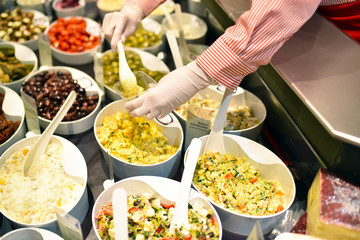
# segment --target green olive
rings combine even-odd
[[[139,27],[135,34],[127,38],[125,42],[125,46],[129,47],[140,48],[146,48],[154,46],[160,43],[161,41],[161,35],[151,31],[149,31],[143,28],[143,27],[140,22]]]
[[[118,58],[118,54],[116,53],[111,52],[107,53],[102,56],[103,65],[104,79],[104,83],[111,88],[112,88],[115,83],[119,81],[119,77]],[[146,68],[142,63],[140,55],[133,51],[125,51],[127,62],[130,68],[133,72],[142,71],[149,75],[151,77],[156,81],[158,81],[167,73],[165,73],[158,71],[153,71]]]

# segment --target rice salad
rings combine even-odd
[[[255,170],[244,158],[238,158],[228,154],[215,153],[207,151],[206,154],[199,158],[193,178],[193,182],[198,189],[212,201],[228,210],[243,214],[257,216],[274,214],[283,210],[286,204],[283,190],[279,183],[274,180],[267,180],[261,177],[259,171]]]
[[[214,239],[219,239],[219,229],[211,213],[199,203],[195,203],[191,206],[189,203],[188,212],[189,225],[176,229],[175,230],[175,236],[170,236],[168,232],[174,211],[174,204],[169,204],[161,202],[159,198],[154,198],[151,193],[145,193],[140,196],[128,195],[128,227],[129,239],[139,240],[150,239],[205,239],[209,240]],[[97,230],[101,238],[105,240],[113,240],[115,235],[114,230],[112,202],[108,202],[99,211],[96,216],[97,222],[98,223]]]
[[[145,117],[130,117],[128,113],[123,113],[120,111],[111,116],[106,116],[102,122],[101,126],[98,133],[98,138],[103,147],[108,150],[111,155],[127,162],[142,165],[154,164],[162,162],[172,157],[179,148],[168,144],[168,140],[158,127],[146,120]]]
[[[73,207],[75,202],[81,197],[83,191],[84,185],[75,181],[67,176],[62,166],[62,158],[63,148],[59,145],[55,143],[49,143],[46,149],[45,154],[35,161],[33,163],[26,177],[22,171],[22,164],[30,147],[25,148],[19,151],[14,152],[5,162],[3,166],[0,170],[0,209],[2,213],[13,220],[27,224],[39,224],[55,220],[56,216],[53,207],[55,206],[67,212]]]

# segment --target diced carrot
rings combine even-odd
[[[258,179],[257,177],[254,178],[249,181],[252,183],[252,184],[256,182]]]
[[[282,191],[278,191],[274,193],[277,195],[281,195],[279,196],[285,195]]]
[[[225,178],[227,180],[234,179],[235,178],[232,172],[231,172],[227,174],[226,173]]]
[[[238,210],[243,210],[246,206],[247,205],[242,205],[238,207]]]
[[[26,156],[29,151],[29,149],[24,149],[23,151],[23,155]]]
[[[281,203],[278,207],[276,212],[279,212],[283,210],[284,208],[282,204]]]

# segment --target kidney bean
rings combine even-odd
[[[35,99],[39,116],[43,117],[50,120],[54,118],[60,107],[64,102],[69,93],[73,90],[75,90],[77,94],[76,100],[62,121],[73,121],[85,117],[95,109],[98,103],[99,97],[98,95],[86,96],[86,91],[74,80],[69,72],[51,71],[43,71],[35,76],[31,79],[23,83],[22,88],[23,91]]]

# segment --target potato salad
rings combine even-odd
[[[99,130],[98,137],[100,142],[109,153],[115,157],[131,163],[143,165],[160,163],[168,159],[175,154],[179,147],[173,146],[168,144],[168,139],[163,134],[158,127],[148,121],[143,117],[130,117],[128,113],[123,113],[120,111],[111,116],[105,117]]]
[[[244,158],[240,158],[234,157],[229,154],[224,154],[208,152],[199,158],[193,179],[193,182],[197,188],[211,200],[216,203],[225,208],[238,213],[257,216],[274,214],[284,209],[285,203],[284,193],[279,183],[273,180],[267,180],[261,177],[259,171],[255,170]]]
[[[139,240],[150,239],[161,239],[165,240],[176,239],[205,239],[209,240],[214,239],[219,239],[219,230],[211,212],[198,203],[188,206],[188,213],[189,225],[175,230],[175,235],[171,236],[168,232],[173,214],[174,210],[174,205],[172,204],[161,202],[161,200],[153,197],[151,193],[145,193],[140,196],[128,196],[128,227],[129,239]],[[105,240],[113,240],[115,235],[114,230],[112,202],[109,202],[102,207],[97,214],[96,217],[98,225],[97,230],[101,238]]]
[[[250,107],[236,104],[231,104],[228,109],[226,120],[226,125],[224,126],[224,130],[237,130],[246,129],[254,126],[260,123],[259,122],[258,118],[252,115],[252,111]],[[206,109],[211,111],[211,123],[212,125],[217,114],[218,108],[219,110],[220,103],[213,100],[208,95],[204,98],[197,94],[189,100],[184,104],[178,107],[176,111],[179,115],[186,119],[187,117],[187,110],[189,106],[193,106],[202,109]]]
[[[81,197],[84,186],[70,178],[65,172],[62,166],[62,154],[63,150],[61,146],[51,142],[47,147],[45,154],[35,161],[30,168],[27,176],[24,176],[22,169],[22,164],[25,157],[29,150],[29,148],[14,152],[9,159],[6,160],[3,166],[0,170],[0,210],[13,220],[28,224],[38,224],[54,220],[56,217],[53,207],[55,206],[67,212],[72,208],[77,200]]]

